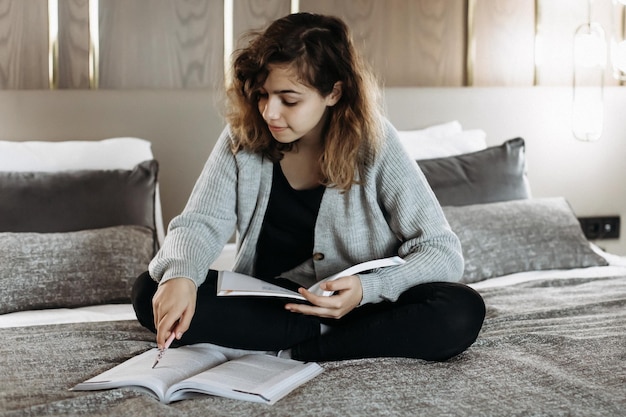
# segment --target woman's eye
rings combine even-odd
[[[294,106],[298,103],[296,102],[294,102],[284,101],[283,99],[283,104],[290,107],[293,106]]]

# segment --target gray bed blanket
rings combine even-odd
[[[142,393],[131,389],[91,392],[75,392],[67,390],[73,385],[114,366],[154,345],[153,336],[134,322],[87,323],[0,329],[0,416],[177,416],[403,416],[626,416],[626,276],[590,279],[559,279],[534,281],[505,287],[480,290],[488,307],[487,319],[477,342],[465,353],[444,363],[430,363],[419,360],[387,358],[321,363],[326,371],[272,406],[207,396],[165,405]]]

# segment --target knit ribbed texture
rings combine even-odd
[[[463,270],[462,252],[458,238],[451,230],[433,193],[416,163],[409,158],[400,144],[395,129],[388,123],[382,147],[364,170],[362,185],[356,185],[346,192],[329,187],[323,196],[316,224],[314,252],[324,254],[323,259],[314,261],[314,275],[305,280],[317,281],[357,263],[394,255],[402,256],[407,262],[402,265],[360,274],[363,290],[362,304],[396,299],[405,289],[423,282],[460,280]],[[185,210],[171,222],[164,245],[150,265],[150,274],[158,281],[187,276],[198,285],[202,283],[210,266],[236,228],[239,250],[233,270],[253,275],[256,246],[271,188],[272,162],[259,155],[243,151],[233,154],[230,149],[230,133],[227,127],[220,137],[196,184]]]

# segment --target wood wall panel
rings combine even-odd
[[[470,39],[469,74],[468,84],[476,86],[528,86],[534,84],[534,50],[535,28],[535,11],[534,2],[529,0],[469,0]]]
[[[235,47],[243,34],[251,30],[260,30],[264,28],[271,22],[290,13],[291,0],[251,0],[247,1],[233,0],[233,35]]]
[[[411,50],[414,59],[412,63],[411,71],[414,75],[412,79],[407,79],[400,85],[421,86],[462,86],[465,82],[465,68],[466,50],[465,46],[466,32],[466,18],[467,0],[450,0],[443,2],[439,0],[431,0],[416,2],[408,0],[413,7],[408,7],[407,14],[401,14],[409,30],[413,28],[415,32],[411,38],[412,44],[410,48],[406,48],[406,40],[402,33],[395,31],[393,42],[396,47],[394,58],[398,61],[406,53],[407,49]],[[388,26],[393,28],[393,19]],[[396,79],[401,79],[400,74]]]
[[[378,45],[386,43],[387,35],[385,31],[383,22],[387,21],[388,7],[387,3],[374,0],[346,0],[338,2],[331,0],[300,0],[300,11],[324,14],[334,15],[344,20],[350,29],[356,46],[364,58],[372,67],[382,81],[388,82],[384,76],[384,68],[388,58],[386,53],[382,56],[377,56]]]
[[[573,39],[575,30],[579,25],[587,20],[588,0],[551,0],[551,1],[539,1],[537,14],[538,18],[537,27],[538,42],[537,47],[537,85],[572,85],[573,79]],[[563,8],[568,8],[568,13],[562,13]]]
[[[577,28],[589,20],[600,23],[604,29],[608,42],[611,30],[611,1],[594,1],[590,10],[588,0],[543,0],[538,3],[537,29],[538,35],[537,72],[537,85],[555,86],[562,85],[572,85],[574,68],[573,46],[574,34]],[[605,85],[619,85],[618,81],[612,77],[611,65],[608,61],[604,77]],[[597,82],[597,76],[590,80],[586,84]],[[568,13],[563,13],[563,10],[568,10]]]
[[[591,21],[596,22],[601,24],[605,31],[607,44],[609,44],[612,30],[612,23],[613,15],[612,17],[613,7],[612,2],[608,0],[603,0],[601,1],[596,1],[592,2],[591,15]],[[605,85],[612,86],[619,86],[620,82],[612,76],[612,65],[608,56],[610,53],[607,45],[607,63],[604,78]],[[621,26],[619,30],[624,30],[625,26],[624,20],[621,20]]]
[[[336,15],[345,20],[353,33],[356,45],[384,84],[388,86],[459,86],[464,84],[465,42],[465,20],[466,0],[448,0],[444,2],[437,0],[389,0],[385,1],[367,0],[347,0],[339,2],[331,0],[300,0],[300,10],[319,13]]]
[[[223,18],[223,0],[100,0],[100,88],[202,88],[220,85],[223,81],[223,35],[224,31]]]
[[[49,89],[48,52],[48,7],[47,0],[0,0],[0,89]]]
[[[58,38],[59,48],[58,71],[58,89],[89,89],[89,0],[58,0],[58,23],[59,29]]]
[[[607,42],[610,42],[610,38],[612,29],[612,18],[613,6],[611,1],[605,0],[597,1],[592,2],[591,16],[591,20],[601,24],[605,31]],[[620,82],[612,76],[612,66],[610,61],[608,58],[604,77],[605,85],[612,86],[610,85],[619,86]],[[626,21],[620,20],[621,26],[618,30],[624,30]]]
[[[299,10],[338,15],[350,26],[357,46],[385,86],[484,86],[571,85],[573,80],[573,35],[578,26],[587,21],[587,0],[299,0]],[[100,48],[99,87],[109,89],[158,88],[222,88],[224,73],[224,3],[232,2],[233,45],[246,30],[263,28],[273,20],[290,12],[292,0],[99,0]],[[0,0],[0,89],[48,89],[48,0]],[[65,89],[88,88],[89,0],[58,0],[59,28],[59,64],[57,70],[58,87]],[[591,1],[591,20],[601,23],[609,39],[611,31],[611,0]],[[612,76],[608,61],[604,79],[605,85],[621,85]],[[619,30],[626,30],[625,23],[622,18]]]

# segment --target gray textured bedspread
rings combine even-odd
[[[609,278],[541,280],[504,287],[481,290],[488,307],[488,316],[478,341],[467,352],[445,363],[429,363],[418,360],[388,358],[322,363],[325,372],[272,406],[211,397],[205,397],[164,405],[144,394],[128,389],[94,392],[71,392],[68,388],[153,346],[153,336],[133,322],[115,322],[54,325],[0,330],[0,416],[84,415],[89,416],[358,416],[396,415],[425,416],[615,416],[626,415],[626,276]]]

